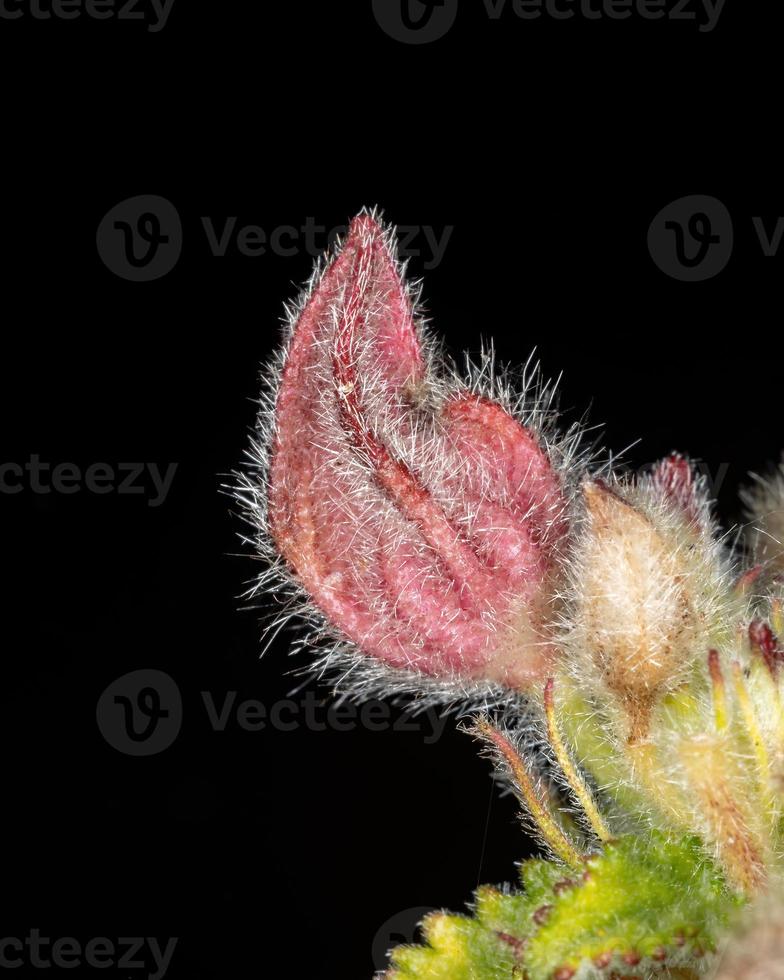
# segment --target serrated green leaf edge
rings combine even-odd
[[[740,902],[696,838],[673,838],[655,830],[643,836],[630,835],[610,844],[587,861],[584,875],[576,875],[557,863],[540,859],[527,860],[520,869],[525,891],[517,892],[485,887],[476,892],[474,917],[439,913],[428,916],[422,926],[427,946],[400,947],[393,952],[390,980],[552,980],[589,977],[622,970],[624,976],[651,977],[669,968],[687,966],[702,973],[719,935]]]

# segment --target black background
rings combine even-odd
[[[735,494],[747,470],[764,468],[784,446],[781,424],[780,257],[763,257],[751,220],[784,214],[777,146],[778,34],[759,11],[730,0],[711,34],[689,22],[488,20],[480,5],[463,2],[456,25],[442,41],[417,47],[400,44],[380,31],[368,4],[206,4],[177,0],[166,28],[156,35],[131,22],[0,20],[3,91],[3,461],[25,463],[33,452],[49,463],[177,462],[172,492],[158,508],[146,496],[24,493],[1,496],[6,571],[2,699],[4,857],[0,935],[25,938],[34,927],[51,937],[179,936],[169,977],[372,977],[374,936],[389,918],[413,907],[461,907],[477,883],[511,880],[530,846],[517,827],[513,802],[493,795],[489,769],[451,722],[435,744],[424,744],[429,730],[402,732],[210,729],[199,691],[274,704],[295,687],[284,633],[260,660],[259,611],[243,611],[240,595],[257,569],[238,543],[240,525],[220,487],[247,447],[261,366],[277,343],[283,303],[310,274],[311,256],[211,256],[199,219],[237,216],[240,224],[341,226],[364,205],[379,205],[394,223],[454,227],[443,262],[428,272],[413,258],[428,310],[453,355],[492,336],[501,360],[521,363],[535,346],[547,375],[563,373],[562,404],[571,420],[587,410],[608,446],[638,467],[678,448],[727,473],[719,489],[719,511],[728,525],[741,517]],[[719,277],[695,285],[668,278],[652,263],[645,240],[652,217],[668,202],[688,194],[716,195],[735,221],[735,255]],[[129,758],[105,742],[95,723],[96,702],[111,681],[139,668],[159,668],[176,679],[186,704],[182,732],[170,749],[149,758]],[[174,271],[154,283],[128,283],[105,268],[96,252],[95,229],[110,207],[137,194],[159,194],[174,203],[184,223],[184,250]],[[103,975],[146,976],[145,970],[109,970]],[[327,702],[330,688],[313,681],[309,687]]]

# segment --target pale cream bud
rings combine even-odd
[[[632,735],[643,736],[650,709],[661,694],[677,685],[692,654],[700,625],[690,590],[689,568],[681,548],[647,516],[605,485],[594,481],[583,488],[589,522],[576,565],[578,599],[573,633],[600,676],[601,682],[622,700],[632,720]]]

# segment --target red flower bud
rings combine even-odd
[[[688,522],[697,525],[703,524],[706,516],[705,512],[706,506],[701,494],[700,481],[696,479],[690,462],[678,453],[673,453],[657,463],[653,471],[653,485],[660,495],[681,511]]]
[[[543,677],[550,649],[540,633],[547,600],[545,584],[553,569],[556,545],[564,530],[564,501],[559,479],[535,437],[500,404],[465,388],[451,387],[434,375],[404,282],[383,229],[365,213],[354,220],[340,252],[322,274],[294,323],[277,395],[271,438],[267,509],[270,534],[276,548],[323,617],[342,637],[379,662],[443,680],[478,680],[520,687]]]

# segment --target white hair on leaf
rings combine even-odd
[[[487,707],[518,699],[527,674],[526,659],[547,647],[548,598],[526,597],[525,575],[514,577],[514,560],[505,567],[500,555],[520,554],[535,574],[537,555],[549,548],[553,568],[568,542],[569,517],[577,484],[588,457],[580,452],[580,426],[574,425],[561,437],[555,425],[554,388],[542,382],[538,367],[530,360],[518,378],[497,367],[492,349],[483,352],[478,363],[468,362],[465,376],[445,361],[428,332],[419,309],[420,284],[405,284],[405,268],[394,260],[394,229],[384,227],[377,212],[362,212],[346,239],[317,269],[297,302],[287,308],[285,344],[265,373],[256,436],[234,492],[254,532],[249,539],[266,566],[247,596],[248,600],[270,592],[285,606],[274,615],[270,628],[277,632],[295,618],[307,625],[295,648],[319,648],[312,670],[338,678],[338,689],[359,696],[414,694],[417,706],[436,702]],[[271,522],[270,495],[275,495],[273,465],[281,435],[280,401],[299,327],[331,276],[346,276],[328,299],[328,323],[312,330],[306,382],[313,397],[309,451],[318,461],[310,482],[330,495],[331,519],[343,549],[357,554],[356,568],[328,558],[324,588],[354,588],[368,616],[349,609],[356,626],[346,634],[348,619],[336,622],[308,588]],[[468,582],[442,576],[444,555],[435,555],[421,516],[400,521],[400,497],[377,494],[376,445],[422,487],[454,533],[457,552],[480,557],[473,582],[485,582],[483,595]],[[417,377],[390,386],[388,349],[372,339],[376,328],[393,335],[398,326],[385,327],[392,270],[400,285],[400,295],[409,306],[423,366]],[[381,322],[368,336],[352,337],[344,367],[350,380],[336,383],[336,354],[356,291],[361,295],[350,314],[366,323]],[[420,625],[407,633],[407,653],[391,666],[364,648],[382,649],[389,640],[378,627],[383,622],[393,634],[407,617]],[[408,571],[395,582],[396,594],[381,586],[368,558],[372,552]],[[505,446],[523,461],[511,483],[495,474]],[[422,617],[418,605],[440,587],[447,609],[439,616]],[[353,282],[351,272],[330,273],[351,248],[365,264]],[[454,637],[444,663],[429,670],[438,635]],[[282,477],[283,494],[292,497],[303,484],[291,466]],[[364,444],[346,442],[346,430],[361,424],[368,429]],[[382,290],[374,292],[373,276],[385,278]],[[527,608],[537,607],[538,622],[532,626]],[[383,251],[389,258],[389,270],[375,257]],[[474,654],[460,654],[464,636]],[[485,444],[482,429],[490,421],[491,431]],[[488,440],[498,437],[498,451]]]

